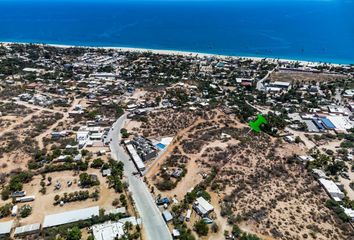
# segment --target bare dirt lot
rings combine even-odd
[[[269,76],[270,81],[276,81],[295,82],[297,81],[305,83],[316,82],[329,82],[345,78],[347,77],[344,75],[336,74],[316,73],[307,72],[277,71],[279,72],[274,72]]]
[[[184,177],[170,190],[155,190],[155,195],[175,197],[180,201],[186,193],[203,179],[202,174],[209,174],[212,168],[217,169],[218,173],[208,189],[211,193],[211,202],[215,205],[219,205],[215,209],[215,221],[221,225],[221,233],[211,235],[209,239],[220,239],[224,230],[230,230],[230,225],[224,224],[226,222],[239,225],[246,231],[252,232],[271,239],[352,239],[350,226],[338,219],[332,211],[326,208],[324,204],[328,197],[321,187],[302,165],[293,161],[294,154],[305,154],[306,150],[302,144],[289,144],[265,134],[256,134],[251,132],[236,120],[220,111],[214,111],[191,121],[190,125],[184,128],[180,128],[173,141],[164,154],[153,163],[146,175],[150,184],[156,185],[165,178],[165,173],[182,164],[187,171]],[[163,121],[161,116],[158,116],[159,121]],[[153,124],[146,127],[153,128]],[[155,133],[153,129],[150,133]]]
[[[83,208],[95,206],[99,206],[103,208],[112,209],[112,195],[120,196],[115,193],[113,189],[108,189],[108,185],[105,178],[95,169],[89,169],[87,173],[97,175],[100,182],[101,182],[100,186],[87,189],[82,189],[77,185],[78,175],[74,175],[72,171],[67,171],[48,174],[46,175],[52,177],[53,184],[47,187],[47,193],[44,195],[37,191],[41,188],[40,185],[41,176],[35,176],[31,183],[25,186],[24,189],[27,193],[27,195],[34,195],[37,199],[29,204],[33,207],[33,214],[26,218],[20,220],[20,224],[29,224],[43,221],[45,215],[51,214]],[[88,190],[92,192],[97,188],[100,192],[100,197],[98,201],[92,199],[88,199],[83,201],[78,201],[64,204],[62,207],[58,205],[57,206],[53,206],[55,194],[61,196],[65,193],[72,193],[76,191]],[[62,187],[60,190],[55,190],[54,186],[57,181],[61,183]],[[67,186],[67,181],[72,181],[73,185],[70,187]]]

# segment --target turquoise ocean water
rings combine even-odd
[[[163,1],[139,0],[0,0],[0,41],[29,42],[75,45],[129,47],[175,50],[222,54],[227,55],[268,57],[340,63],[354,63],[354,0],[217,0],[167,0]]]

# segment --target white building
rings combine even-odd
[[[348,111],[342,107],[334,105],[329,105],[328,107],[328,111],[331,113],[337,114],[348,115],[349,115]]]
[[[353,126],[351,122],[345,117],[341,116],[327,116],[327,119],[332,122],[332,123],[335,127],[335,130],[338,131],[342,131],[344,132],[349,129],[353,128]]]
[[[276,92],[278,92],[282,90],[288,91],[291,87],[290,83],[288,82],[274,81],[276,82],[273,82],[269,83],[269,84],[266,88],[267,91]]]
[[[114,80],[117,78],[115,77],[119,77],[114,73],[110,73],[100,72],[99,73],[95,73],[90,75],[90,77],[95,78],[101,80]]]
[[[353,98],[354,94],[354,89],[348,89],[350,90],[345,90],[344,95],[343,93],[343,97],[352,98]]]
[[[99,214],[99,208],[100,207],[97,206],[93,207],[76,210],[64,212],[45,216],[43,223],[43,229],[47,228],[75,222],[89,219],[93,216],[98,216]]]
[[[193,209],[201,216],[203,217],[208,215],[208,213],[212,212],[214,209],[212,205],[202,197],[198,197],[200,198],[197,198],[193,205]]]
[[[130,154],[135,164],[139,171],[143,171],[145,170],[145,166],[142,160],[136,151],[132,144],[127,144],[126,146],[128,151]]]
[[[110,221],[105,223],[93,225],[91,228],[93,235],[95,240],[114,240],[116,237],[119,238],[123,237],[125,234],[124,230],[124,226],[126,222],[130,222],[134,225],[142,224],[141,223],[140,219],[136,219],[135,217],[128,217],[130,218],[125,218],[121,219],[116,222],[112,222]]]
[[[16,205],[14,205],[11,211],[11,216],[15,217],[17,215],[18,211],[18,206]]]
[[[40,224],[38,223],[34,224],[31,224],[18,227],[16,227],[14,233],[15,237],[27,235],[39,233],[40,231]]]
[[[0,236],[5,236],[10,234],[13,223],[13,221],[8,221],[6,222],[0,222]]]
[[[76,136],[76,140],[79,144],[80,149],[81,148],[84,147],[88,140],[89,136],[89,132],[87,131],[78,131]]]
[[[326,174],[322,170],[318,169],[312,169],[312,173],[316,176],[316,178],[320,179],[321,178],[326,179],[328,178]]]
[[[347,208],[342,207],[344,211],[345,214],[349,217],[351,221],[354,221],[354,210]]]
[[[331,197],[333,200],[337,201],[341,201],[344,197],[345,196],[344,194],[332,180],[328,180],[321,178],[320,177],[319,181],[322,186],[323,186],[326,191]]]

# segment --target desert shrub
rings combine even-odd
[[[47,173],[61,171],[73,170],[86,171],[88,167],[88,165],[86,162],[80,161],[76,161],[78,162],[67,162],[60,164],[50,164],[45,166],[43,170],[40,171],[43,173]]]
[[[325,204],[326,207],[334,211],[341,220],[345,222],[348,222],[350,219],[345,213],[343,209],[340,205],[339,203],[332,199],[328,200],[327,200]]]
[[[22,190],[24,182],[25,183],[31,182],[33,175],[34,174],[28,171],[22,171],[24,172],[20,172],[15,175],[11,177],[11,179],[9,183],[9,190],[12,191],[18,191]]]
[[[165,179],[156,183],[156,187],[161,191],[171,190],[175,188],[176,187],[176,183],[171,180]]]
[[[30,205],[26,204],[27,205],[22,206],[19,211],[19,213],[21,217],[21,218],[25,218],[29,216],[30,214],[31,216],[32,211],[32,207]]]
[[[82,173],[79,175],[80,185],[83,187],[90,187],[95,186],[100,184],[100,182],[92,175],[90,175],[86,173]]]
[[[88,191],[76,191],[68,194],[66,193],[61,197],[58,195],[57,194],[54,198],[54,205],[56,205],[60,203],[62,201],[65,203],[69,202],[82,201],[86,200],[87,199],[92,198],[96,200],[98,200],[99,196],[99,190],[96,189],[95,191],[91,193]]]
[[[123,176],[123,171],[124,165],[122,162],[118,162],[112,159],[109,160],[109,165],[105,164],[103,165],[106,167],[110,167],[112,171],[111,170],[112,174],[108,178],[109,185],[110,187],[115,189],[115,191],[120,193],[123,192],[124,186],[121,180]]]
[[[90,166],[92,168],[97,168],[95,169],[101,168],[104,163],[102,159],[100,158],[96,158],[98,159],[94,159]]]
[[[9,203],[5,204],[6,205],[0,207],[0,218],[6,217],[10,215],[11,214],[11,210],[13,206],[11,203]]]

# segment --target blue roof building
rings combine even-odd
[[[326,129],[335,129],[335,126],[329,119],[325,118],[321,118],[323,124]]]
[[[312,121],[315,125],[320,131],[324,131],[324,126],[323,126],[321,121],[318,119],[313,119]]]

